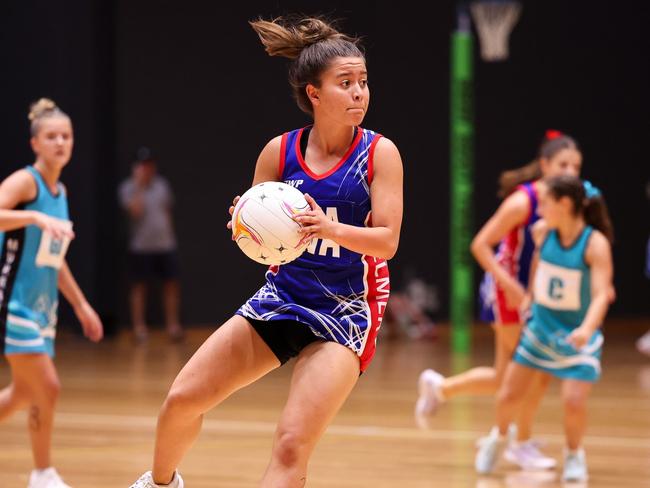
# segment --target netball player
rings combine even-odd
[[[19,409],[29,409],[28,425],[35,467],[30,476],[28,488],[67,488],[51,463],[50,448],[54,412],[60,386],[53,360],[57,318],[58,294],[59,289],[72,306],[87,338],[96,342],[102,338],[103,330],[101,321],[82,293],[65,261],[64,256],[68,241],[75,236],[69,221],[66,189],[58,178],[70,159],[73,145],[73,131],[70,118],[49,99],[41,99],[31,107],[31,145],[36,157],[34,164],[13,173],[0,184],[0,328],[4,342],[4,352],[11,369],[11,384],[0,392],[0,421]]]
[[[480,230],[472,242],[471,251],[486,273],[481,289],[481,319],[492,324],[495,335],[495,361],[493,367],[477,367],[463,373],[445,378],[431,369],[423,370],[419,380],[419,397],[416,407],[416,415],[420,424],[425,424],[427,416],[431,415],[441,403],[460,395],[493,395],[497,391],[508,363],[517,345],[524,321],[519,309],[528,284],[534,245],[531,234],[531,228],[537,220],[538,191],[540,178],[564,174],[576,176],[581,172],[582,154],[575,140],[571,136],[550,129],[545,135],[535,160],[527,165],[517,169],[504,172],[500,178],[500,188],[499,195],[505,199],[495,213]],[[536,442],[531,439],[531,427],[536,408],[545,392],[547,380],[541,375],[532,384],[527,400],[533,407],[525,409],[526,414],[518,419],[516,433],[505,453],[507,459],[525,469],[543,469],[555,467],[555,460],[542,454]],[[494,248],[498,243],[498,251],[494,253]]]
[[[534,231],[534,238],[539,251],[533,263],[533,295],[532,316],[525,328],[514,356],[509,364],[497,397],[496,425],[488,436],[481,439],[476,458],[476,468],[479,473],[488,473],[493,469],[510,422],[514,419],[531,382],[536,374],[551,375],[562,379],[562,396],[564,405],[566,442],[563,481],[586,481],[588,476],[582,440],[586,427],[586,403],[593,384],[599,379],[601,370],[600,363],[603,339],[600,329],[611,301],[613,268],[611,252],[612,229],[606,207],[598,189],[573,176],[559,176],[548,180],[540,201],[539,213],[543,219]]]
[[[176,468],[200,431],[202,415],[236,391],[297,356],[287,399],[276,430],[270,461],[260,483],[262,487],[302,488],[306,482],[308,462],[315,445],[374,356],[376,338],[389,293],[388,260],[397,252],[402,215],[402,164],[398,150],[390,140],[360,126],[369,107],[368,75],[364,55],[355,40],[341,33],[322,20],[306,17],[296,22],[258,20],[251,23],[270,55],[290,58],[289,78],[298,106],[313,118],[313,125],[276,136],[263,149],[257,161],[253,182],[284,181],[304,192],[312,209],[296,217],[306,238],[312,238],[312,245],[297,261],[267,270],[265,285],[202,345],[175,379],[159,415],[152,472],[145,473],[132,487],[184,486]]]

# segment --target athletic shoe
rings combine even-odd
[[[575,451],[565,450],[564,464],[563,481],[570,482],[586,482],[588,478],[586,459],[584,450],[582,448]]]
[[[415,408],[415,415],[417,424],[422,428],[427,427],[427,421],[426,417],[434,414],[438,408],[444,401],[442,395],[441,389],[444,379],[442,375],[431,369],[426,369],[420,374],[418,382],[418,390],[419,396]]]
[[[511,463],[516,464],[521,468],[525,470],[539,470],[554,469],[557,463],[555,459],[544,455],[539,449],[539,443],[532,439],[522,442],[510,441],[504,453],[504,459]]]
[[[130,488],[184,488],[184,484],[183,480],[178,471],[176,471],[172,480],[168,485],[160,485],[155,483],[152,477],[151,471],[148,471],[141,476]]]
[[[30,475],[28,488],[72,488],[65,483],[64,483],[54,467],[50,467],[43,470],[33,470]]]
[[[497,427],[493,427],[488,436],[480,438],[477,442],[478,448],[475,459],[475,468],[478,474],[487,474],[492,472],[496,464],[498,458],[505,445],[506,441],[505,436],[501,436]]]

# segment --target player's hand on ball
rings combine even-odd
[[[237,195],[233,200],[232,204],[229,208],[229,213],[231,217],[232,217],[235,207],[241,196]],[[226,229],[232,229],[232,219],[230,219],[227,223],[226,227],[228,228]]]
[[[308,238],[333,239],[335,231],[335,222],[324,213],[322,209],[310,195],[305,192],[304,196],[312,210],[297,214],[294,218],[303,227],[298,231]]]

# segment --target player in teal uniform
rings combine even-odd
[[[600,377],[600,361],[603,339],[600,329],[612,298],[612,284],[613,268],[611,252],[612,228],[604,203],[599,191],[589,183],[570,176],[561,176],[546,180],[540,201],[539,212],[543,219],[533,233],[538,250],[533,263],[532,276],[532,314],[524,330],[497,397],[496,425],[488,436],[480,440],[476,460],[476,468],[479,473],[488,473],[492,470],[503,445],[508,426],[513,419],[532,379],[541,372],[563,379],[562,394],[565,413],[566,446],[563,479],[567,481],[586,481],[587,469],[582,440],[586,426],[586,402],[593,384]]]
[[[68,214],[66,189],[59,180],[60,173],[70,159],[73,143],[73,132],[70,118],[49,99],[41,99],[30,108],[31,144],[36,157],[34,164],[13,173],[0,184],[0,332],[4,345],[4,352],[11,369],[11,384],[0,391],[0,422],[18,409],[29,409],[29,425],[35,468],[31,473],[28,488],[63,488],[67,487],[51,464],[50,451],[53,417],[60,386],[53,360],[59,289],[71,304],[82,325],[85,334],[91,341],[99,341],[104,333],[101,321],[80,290],[65,261],[65,252],[69,242],[74,236]]]

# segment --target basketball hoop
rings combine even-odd
[[[488,62],[501,61],[507,59],[509,54],[508,47],[509,36],[521,13],[521,3],[515,0],[478,0],[471,2],[470,7],[479,37],[481,50],[481,58]]]

